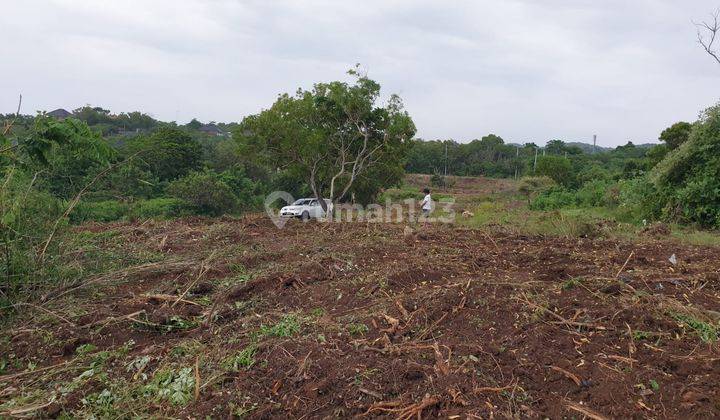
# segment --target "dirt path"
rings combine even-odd
[[[676,418],[720,416],[720,354],[716,343],[720,302],[720,249],[643,238],[632,244],[601,240],[532,237],[438,225],[406,237],[402,225],[291,223],[280,231],[261,216],[236,220],[186,220],[82,227],[88,235],[112,230],[114,247],[128,245],[162,254],[158,261],[125,268],[94,278],[92,285],[64,290],[4,332],[0,348],[7,366],[0,378],[0,415],[93,415],[120,418],[136,416],[290,418],[348,417],[353,416],[479,418],[503,417]],[[675,253],[677,265],[667,260]]]

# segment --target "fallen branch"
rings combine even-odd
[[[185,296],[195,285],[209,270],[208,264],[213,258],[215,254],[216,250],[213,250],[205,261],[202,262],[200,271],[195,279],[185,290],[170,307],[173,307],[185,297]]]
[[[23,407],[10,410],[4,412],[0,412],[0,416],[18,416],[24,414],[30,413],[44,408],[49,406],[56,401],[53,399],[46,403]]]
[[[478,394],[484,392],[494,392],[496,393],[516,388],[518,384],[514,383],[512,384],[507,386],[501,387],[478,387],[474,389],[473,388],[473,393]]]
[[[373,397],[377,399],[382,399],[382,395],[376,392],[375,392],[361,387],[357,390],[365,394]]]
[[[113,322],[114,321],[121,321],[125,319],[129,319],[135,321],[135,316],[139,315],[144,312],[144,310],[139,311],[135,312],[117,317],[104,318],[104,319],[82,326],[85,328],[89,328],[98,325],[102,325],[104,326]]]
[[[618,278],[627,265],[630,260],[634,254],[634,249],[629,255],[625,262],[620,269],[616,275],[615,278]]]
[[[594,420],[609,420],[609,418],[589,408],[579,404],[571,401],[565,402],[566,407],[572,410],[580,413]]]
[[[40,372],[46,371],[69,364],[71,361],[66,361],[61,363],[30,371],[27,371],[8,375],[0,376],[0,383],[10,379],[13,379],[33,374],[36,374]]]
[[[376,403],[370,406],[370,408],[363,414],[366,416],[375,411],[381,411],[391,413],[397,413],[397,420],[409,420],[414,417],[421,418],[422,411],[439,403],[440,399],[437,397],[426,394],[421,402],[412,404],[402,408],[394,408],[400,406],[404,403],[402,401],[382,402]]]
[[[581,386],[582,382],[581,381],[577,376],[570,372],[557,366],[551,365],[550,364],[549,368],[555,371],[559,372],[574,382],[577,386]]]
[[[569,326],[580,327],[599,330],[603,331],[611,329],[604,326],[582,322],[570,321],[566,319],[552,311],[544,307],[535,304],[531,302],[525,298],[522,299],[522,301],[534,308],[539,309],[548,314],[558,319],[558,322],[550,322],[554,324],[559,324]]]
[[[13,307],[22,306],[27,306],[38,309],[48,314],[53,316],[62,321],[72,326],[75,326],[75,324],[67,319],[47,309],[40,306],[28,303],[16,303],[12,305]]]
[[[199,398],[200,394],[200,384],[199,363],[199,355],[196,357],[194,369],[195,384],[194,391],[194,399],[196,402]]]
[[[180,298],[179,301],[178,296],[174,295],[164,294],[146,294],[141,296],[149,300],[170,301],[176,302],[180,302],[185,304],[197,306],[203,306],[196,302]]]

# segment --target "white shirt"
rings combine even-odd
[[[421,202],[423,211],[424,210],[431,210],[432,208],[432,199],[430,194],[427,194],[424,198],[422,202]]]

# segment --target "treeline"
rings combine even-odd
[[[637,146],[630,142],[611,150],[599,149],[595,152],[587,152],[578,146],[566,143],[561,140],[550,140],[545,147],[540,147],[533,143],[528,143],[521,145],[505,143],[502,138],[493,134],[465,143],[459,143],[452,140],[437,140],[431,141],[415,140],[407,158],[406,171],[411,173],[434,174],[444,174],[462,176],[481,176],[502,178],[541,175],[548,172],[548,168],[555,168],[558,172],[556,177],[568,186],[577,186],[591,173],[596,172],[600,168],[606,171],[610,177],[617,179],[631,177],[648,168],[651,163],[646,156],[650,149],[647,145]]]
[[[199,214],[213,216],[260,209],[266,193],[277,188],[302,193],[302,184],[285,172],[272,170],[245,159],[238,151],[237,141],[229,137],[205,134],[190,126],[155,122],[153,127],[130,136],[103,135],[102,120],[70,118],[58,119],[42,114],[33,117],[8,115],[2,117],[0,128],[0,315],[20,296],[31,296],[52,278],[56,282],[76,276],[71,271],[74,249],[66,249],[73,235],[67,236],[69,224],[91,221],[141,220]]]
[[[213,135],[228,135],[239,125],[234,122],[226,123],[211,121],[205,124],[194,118],[186,125],[179,125],[174,122],[165,122],[158,120],[147,114],[139,111],[113,113],[109,110],[102,107],[88,105],[69,111],[61,109],[42,114],[62,119],[73,118],[84,122],[94,131],[106,137],[121,136],[127,136],[139,133],[146,133],[164,125],[171,125],[183,127],[191,131],[201,132],[207,128],[207,134],[217,131]],[[14,121],[13,129],[17,134],[30,129],[34,120],[35,116],[30,115],[0,114],[0,122]]]

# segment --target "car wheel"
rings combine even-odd
[[[306,211],[304,211],[301,216],[301,220],[304,222],[307,222],[310,218],[310,216],[308,212]]]

